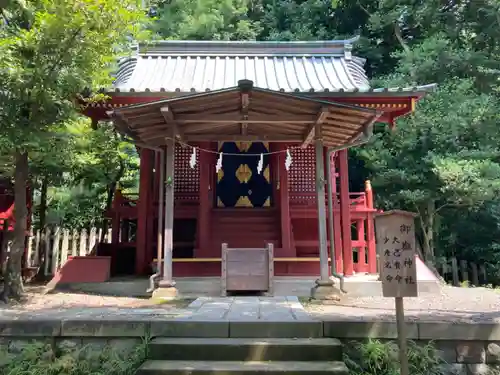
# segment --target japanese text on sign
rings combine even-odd
[[[408,297],[417,296],[417,285],[415,255],[415,242],[414,217],[408,213],[401,213],[396,211],[386,213],[376,218],[377,240],[378,252],[380,256],[380,273],[383,289],[383,295],[386,297]]]

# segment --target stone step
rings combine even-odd
[[[237,361],[163,361],[151,360],[144,363],[135,374],[140,375],[199,375],[203,374],[218,375],[255,375],[259,374],[274,375],[306,375],[310,374],[321,375],[348,375],[348,370],[344,363],[339,361],[323,362],[273,361],[275,362],[267,362],[251,361],[247,362]]]
[[[150,347],[149,358],[156,360],[164,360],[227,361],[331,361],[342,360],[342,345],[339,340],[331,338],[307,338],[295,339],[261,338],[242,339],[232,338],[167,338],[159,337],[152,340]]]

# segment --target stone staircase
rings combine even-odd
[[[280,374],[295,375],[315,374],[320,375],[348,375],[348,371],[342,359],[342,347],[340,341],[330,338],[186,338],[176,338],[156,337],[150,344],[149,358],[138,371],[136,375],[194,375],[201,374],[224,375],[244,375],[257,374],[276,375]]]

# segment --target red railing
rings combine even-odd
[[[290,193],[290,206],[312,206],[316,205],[316,193]],[[349,193],[350,203],[351,206],[355,206],[361,208],[367,208],[366,196],[366,192],[360,192],[358,193]],[[338,194],[334,194],[334,203],[340,204],[340,194],[336,193]],[[327,197],[327,194],[324,195]]]
[[[179,193],[175,193],[174,197],[175,201],[175,205],[182,206],[187,206],[198,205],[199,200],[199,196],[198,193],[185,193],[177,192]]]
[[[290,193],[290,205],[293,206],[307,207],[316,205],[316,193],[312,192],[313,193]],[[175,194],[175,205],[180,206],[189,206],[198,205],[199,201],[199,195],[196,193],[183,193],[179,192]],[[349,193],[350,205],[356,208],[368,208],[365,192],[358,192],[354,193]],[[134,207],[137,203],[138,198],[138,194],[122,194],[124,199],[120,202],[119,206],[125,204],[130,207]],[[340,204],[340,194],[333,194],[337,204]]]

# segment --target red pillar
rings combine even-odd
[[[341,220],[339,199],[339,195],[337,189],[338,171],[339,161],[338,152],[332,155],[333,160],[331,164],[332,168],[332,191],[333,197],[334,219],[333,218],[334,226],[334,243],[336,263],[336,269],[338,273],[343,273],[344,267],[343,263],[342,242],[342,233]]]
[[[359,243],[363,245],[358,248],[358,255],[357,272],[366,272],[367,270],[366,262],[365,233],[365,220],[363,219],[358,219],[356,224],[357,230],[357,235]]]
[[[206,152],[199,152],[199,208],[197,228],[198,233],[197,237],[195,257],[199,258],[208,257],[210,256],[211,247],[210,228],[211,201],[210,196],[210,176],[211,172],[215,173],[215,167],[212,171],[211,165],[212,155]],[[202,149],[210,149],[210,142],[203,142],[198,146]]]
[[[286,145],[279,145],[279,149],[283,151],[278,154],[277,163],[277,168],[279,172],[279,190],[281,233],[282,246],[281,247],[281,253],[278,253],[274,256],[281,257],[296,257],[296,250],[293,245],[292,236],[291,225],[290,208],[289,197],[288,172],[285,167],[286,153]]]
[[[350,206],[349,187],[348,164],[348,150],[340,150],[339,155],[340,194],[340,211],[341,215],[342,237],[343,262],[344,264],[343,270],[345,276],[349,276],[353,274],[352,240],[351,235],[351,223]]]
[[[144,274],[147,270],[147,258],[146,260],[148,241],[148,217],[150,206],[150,200],[152,183],[153,151],[146,149],[141,149],[140,156],[140,172],[139,195],[137,213],[136,258],[136,274]]]
[[[374,217],[374,213],[372,212],[368,214],[366,232],[367,240],[368,262],[368,272],[371,274],[377,274],[377,264],[376,245],[375,238]],[[370,181],[368,179],[365,183],[366,202],[367,208],[373,210],[374,208],[373,193]]]

